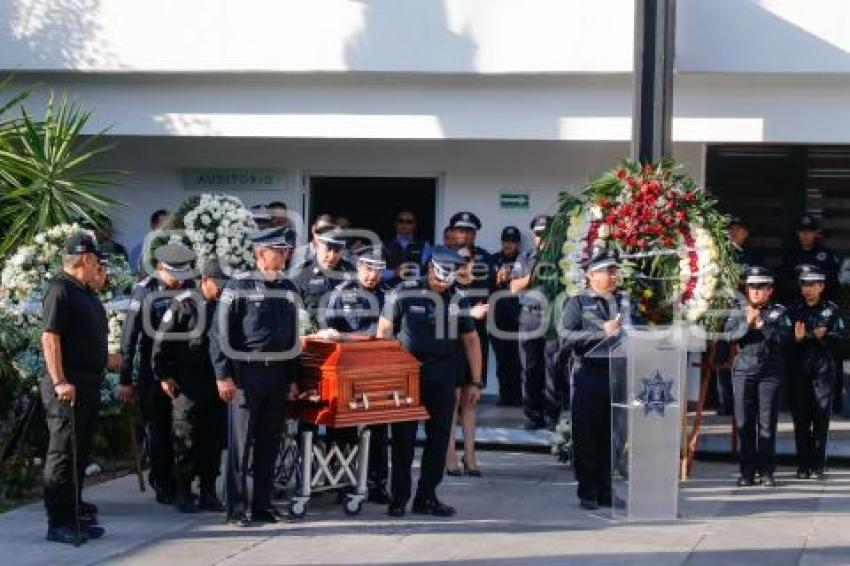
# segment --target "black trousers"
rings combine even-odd
[[[228,516],[249,511],[262,511],[271,505],[275,464],[277,460],[284,423],[284,407],[288,378],[285,363],[268,365],[246,363],[236,365],[237,392],[236,399],[228,405],[228,448],[226,470],[225,496]],[[253,471],[253,489],[249,492],[248,479],[249,471]]]
[[[826,463],[827,442],[832,406],[835,377],[835,365],[831,356],[811,356],[797,361],[794,365],[789,380],[790,403],[794,425],[797,462],[798,468],[809,471],[823,471]]]
[[[608,359],[590,362],[577,362],[573,369],[572,430],[575,477],[578,483],[578,496],[582,499],[602,500],[611,498],[611,409]]]
[[[224,436],[220,426],[223,404],[218,397],[213,375],[203,375],[203,370],[199,369],[191,375],[178,376],[179,395],[172,401],[172,434],[174,458],[174,478],[178,488],[187,489],[195,477],[199,478],[202,490],[214,488],[221,463],[221,452],[224,446]]]
[[[537,423],[557,423],[562,410],[569,407],[569,383],[566,376],[566,368],[561,361],[560,348],[556,337],[535,337],[532,333],[542,325],[541,313],[523,309],[520,318],[519,358],[522,370],[522,399],[524,412],[529,421]]]
[[[735,411],[739,444],[740,474],[746,478],[753,478],[757,472],[772,475],[775,469],[775,450],[779,397],[781,379],[779,375],[754,376],[737,374],[733,371],[732,377]]]
[[[174,492],[173,473],[174,453],[173,448],[174,442],[172,436],[172,400],[162,390],[158,381],[154,381],[148,392],[151,410],[151,418],[149,425],[151,451],[150,456],[150,478],[155,490],[170,493]]]
[[[519,405],[522,401],[522,381],[521,377],[522,369],[519,356],[518,338],[501,339],[490,334],[490,340],[496,360],[496,371],[499,387],[499,399],[502,404],[513,405]],[[515,299],[503,299],[495,304],[495,324],[500,331],[510,333],[516,336],[519,329],[519,307]]]
[[[85,468],[89,458],[93,434],[98,418],[100,407],[100,382],[85,382],[76,384],[76,399],[73,409],[69,404],[60,402],[55,393],[51,380],[45,376],[41,383],[41,397],[45,410],[49,439],[44,471],[44,501],[49,527],[74,525],[75,499],[81,498],[81,494]],[[79,490],[74,494],[71,411],[74,416],[74,427],[77,449],[77,477],[79,481]]]
[[[368,478],[370,486],[377,486],[386,484],[389,478],[389,459],[388,455],[389,443],[389,425],[385,424],[369,425],[370,435],[370,446],[368,462],[369,462]]]
[[[420,371],[420,391],[422,402],[430,417],[425,423],[425,444],[422,456],[420,477],[417,490],[417,498],[427,499],[435,496],[437,488],[443,479],[448,445],[451,432],[451,424],[455,406],[455,391],[456,373],[464,367],[461,358],[453,355],[446,357],[434,357],[421,359],[422,365]],[[412,485],[412,466],[414,457],[415,441],[419,422],[393,423],[392,428],[392,474],[391,487],[393,500],[406,502],[410,498]]]

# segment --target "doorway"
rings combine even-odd
[[[436,218],[437,177],[342,176],[311,175],[309,179],[310,222],[320,214],[327,213],[335,217],[344,216],[348,218],[352,228],[372,230],[384,241],[391,239],[395,236],[394,218],[399,208],[408,208],[415,213],[418,222],[416,235],[423,240],[433,241]]]

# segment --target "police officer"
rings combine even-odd
[[[378,338],[391,338],[395,334],[404,347],[420,361],[420,393],[422,401],[430,416],[425,425],[426,437],[417,492],[411,509],[415,513],[449,517],[455,513],[454,508],[439,501],[436,490],[443,476],[455,402],[454,390],[457,373],[463,370],[464,354],[471,371],[473,384],[481,384],[481,350],[474,324],[467,314],[470,305],[464,297],[456,297],[453,287],[458,267],[464,262],[455,250],[442,246],[435,246],[426,276],[401,282],[389,296],[378,324]],[[404,516],[411,493],[411,471],[418,423],[397,423],[392,425],[392,500],[387,512],[392,516]],[[481,397],[479,387],[471,387],[468,394],[476,401]]]
[[[200,508],[209,511],[224,511],[223,506],[216,496],[215,483],[220,467],[223,433],[220,426],[224,408],[217,394],[215,375],[210,358],[208,333],[214,319],[216,302],[225,279],[217,259],[205,261],[199,294],[196,290],[187,290],[177,295],[164,315],[159,327],[152,355],[154,376],[161,389],[172,400],[172,433],[174,457],[174,481],[176,488],[176,509],[182,513],[192,513],[199,510],[190,486],[197,475],[200,481]],[[177,256],[189,257],[179,245],[168,245],[162,253],[174,255],[172,275],[179,278],[193,277],[195,273],[190,262],[180,263]]]
[[[322,317],[320,311],[320,307],[327,303],[322,302],[343,281],[353,276],[354,268],[342,255],[345,247],[345,242],[339,229],[336,225],[322,225],[315,231],[315,254],[296,267],[292,271],[292,282],[301,295],[304,305],[313,322],[322,327]]]
[[[42,309],[43,331],[41,338],[46,368],[40,387],[41,398],[45,409],[49,439],[44,472],[44,500],[48,521],[47,540],[64,543],[82,542],[102,536],[105,530],[97,525],[96,506],[81,501],[82,481],[91,446],[91,441],[100,406],[100,389],[107,363],[107,320],[104,308],[92,289],[92,284],[97,282],[99,265],[94,238],[83,232],[70,237],[63,248],[63,270],[48,286],[43,297]],[[77,469],[72,468],[75,448]],[[80,534],[76,529],[78,520],[81,528]],[[79,508],[80,516],[74,516]]]
[[[519,322],[519,358],[522,370],[522,401],[527,422],[525,427],[530,430],[545,428],[554,429],[568,395],[566,380],[560,373],[558,338],[550,333],[545,298],[539,286],[533,283],[538,276],[538,255],[543,246],[543,235],[552,217],[545,215],[538,215],[532,219],[530,226],[534,246],[520,255],[512,270],[510,291],[519,296],[520,313]]]
[[[797,223],[797,245],[784,257],[781,269],[781,290],[784,298],[790,302],[796,300],[799,295],[797,276],[799,266],[806,264],[817,266],[826,276],[825,298],[831,298],[837,289],[837,280],[840,262],[836,255],[829,249],[823,245],[821,237],[820,223],[817,217],[810,214],[804,214]]]
[[[389,289],[382,281],[382,274],[386,267],[386,263],[380,249],[368,248],[360,250],[356,265],[357,273],[356,278],[347,280],[338,285],[329,297],[326,312],[326,326],[340,332],[365,336],[375,336],[379,317],[385,303],[385,295]],[[369,455],[368,500],[376,503],[387,504],[391,502],[387,486],[389,476],[388,459],[388,424],[378,424],[369,426],[371,437]]]
[[[830,420],[832,396],[836,373],[835,364],[831,343],[844,338],[847,332],[837,305],[823,298],[826,280],[826,275],[818,266],[803,264],[800,268],[799,277],[802,297],[791,307],[790,315],[796,345],[792,365],[789,372],[790,400],[794,424],[797,456],[797,477],[802,480],[813,476],[817,479],[823,479],[826,459],[826,445]]]
[[[522,406],[521,371],[517,338],[500,338],[491,334],[490,339],[495,355],[497,364],[496,371],[499,384],[499,404],[507,406]],[[521,241],[520,230],[514,226],[508,226],[503,229],[501,236],[501,250],[493,256],[493,265],[496,273],[495,289],[499,291],[510,291],[511,273],[520,253]],[[518,322],[520,311],[519,302],[517,296],[503,296],[494,302],[494,322],[499,331],[516,336],[519,328]]]
[[[184,246],[180,248],[161,246],[155,250],[156,272],[137,283],[134,287],[121,338],[121,360],[119,396],[127,403],[133,396],[132,380],[134,361],[138,354],[138,393],[150,443],[150,467],[149,482],[156,491],[156,501],[162,504],[173,504],[175,500],[175,489],[172,472],[173,456],[171,436],[171,400],[154,382],[152,366],[152,352],[154,335],[173,298],[179,291],[194,288],[194,282],[174,275],[181,273],[174,266],[190,262],[194,252]]]
[[[755,265],[757,261],[756,256],[748,244],[750,233],[750,228],[748,223],[740,217],[736,216],[731,219],[727,230],[732,247],[732,251],[735,262],[737,263],[743,280],[743,275],[748,271],[751,266]]]
[[[284,518],[271,502],[274,472],[284,421],[284,403],[288,395],[292,397],[295,382],[291,373],[291,364],[297,348],[297,291],[290,281],[283,277],[282,270],[295,243],[295,234],[291,229],[273,228],[256,232],[252,238],[257,271],[238,274],[228,282],[221,296],[216,318],[210,333],[210,350],[220,398],[228,404],[228,446],[225,487],[227,520],[239,526],[249,526],[251,522],[274,523]],[[248,492],[248,476],[253,471],[253,491]]]
[[[761,475],[762,484],[768,487],[774,487],[775,449],[779,389],[785,373],[785,363],[783,351],[790,337],[790,320],[785,306],[771,302],[774,286],[774,277],[770,271],[760,266],[752,266],[746,275],[745,282],[746,305],[739,309],[726,321],[726,335],[737,344],[737,353],[732,366],[732,380],[739,441],[740,477],[737,483],[741,488],[755,485],[757,472]]]
[[[387,263],[387,268],[384,272],[383,276],[386,283],[394,286],[406,276],[413,277],[421,276],[423,266],[427,264],[431,254],[431,247],[428,242],[420,240],[416,237],[417,220],[413,211],[406,208],[400,208],[395,215],[395,238],[384,243],[384,252]]]
[[[571,297],[564,306],[558,328],[561,349],[573,355],[572,377],[573,383],[572,412],[574,467],[581,507],[590,510],[603,506],[610,506],[612,502],[611,477],[611,427],[609,365],[608,357],[588,355],[592,350],[609,346],[615,342],[623,327],[623,299],[618,290],[618,256],[612,250],[600,250],[593,254],[584,265],[588,288],[579,295]]]

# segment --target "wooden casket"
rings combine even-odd
[[[419,375],[420,362],[403,349],[398,341],[363,337],[350,338],[340,341],[311,338],[305,339],[301,357],[301,367],[297,378],[300,393],[299,400],[291,404],[288,416],[300,421],[336,427],[423,420],[428,418],[427,411],[420,404]]]

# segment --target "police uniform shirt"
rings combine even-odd
[[[318,319],[317,311],[324,297],[331,292],[347,278],[345,274],[353,274],[354,270],[353,266],[342,258],[334,269],[325,271],[314,258],[306,262],[294,275],[292,283],[298,291],[304,303],[305,307],[314,319]]]
[[[207,302],[199,292],[192,290],[187,290],[176,296],[160,322],[152,356],[155,379],[173,378],[179,375],[191,378],[200,377],[211,374],[212,368],[209,351],[209,332],[215,316],[216,301]],[[165,339],[163,335],[167,333],[191,333],[189,339]]]
[[[431,247],[429,243],[417,240],[408,239],[401,236],[396,236],[395,240],[385,242],[383,246],[383,254],[386,260],[387,266],[381,277],[386,281],[391,281],[399,277],[398,271],[401,265],[407,263],[414,263],[419,267],[420,271],[417,276],[422,274],[422,267],[430,260],[431,254]]]
[[[473,305],[487,302],[488,298],[486,294],[479,297],[481,290],[488,294],[495,289],[495,265],[492,257],[487,251],[482,248],[475,246],[472,251],[472,262],[471,269],[472,279],[471,283],[465,286],[466,289],[473,289],[480,292],[471,297]]]
[[[791,336],[792,326],[788,311],[782,304],[773,303],[760,308],[760,317],[763,323],[760,328],[750,327],[747,323],[745,310],[740,308],[726,321],[725,329],[731,339],[744,332],[736,341],[738,351],[731,370],[739,375],[752,376],[779,375],[785,370],[783,345]]]
[[[505,266],[508,266],[511,273],[512,273],[516,264],[520,257],[521,253],[518,253],[513,256],[507,256],[501,251],[492,255],[492,266],[495,273]],[[503,289],[509,289],[509,281],[506,282],[496,288]]]
[[[537,263],[539,252],[535,249],[530,249],[521,253],[514,264],[511,275],[511,279],[517,279],[532,275]],[[535,287],[530,286],[520,293],[519,301],[524,308],[535,309],[540,309],[540,298]]]
[[[377,322],[385,303],[385,295],[388,290],[383,284],[378,284],[374,289],[365,289],[355,278],[342,283],[334,290],[328,302],[326,317],[326,326],[342,332],[349,332],[370,335],[374,335],[377,328]]]
[[[121,350],[122,362],[120,372],[120,383],[125,384],[130,384],[132,380],[133,364],[137,350],[140,357],[140,365],[139,370],[142,377],[148,377],[152,372],[150,359],[154,337],[145,332],[144,323],[145,318],[143,309],[150,309],[150,323],[153,329],[157,329],[162,318],[169,307],[176,291],[194,288],[194,283],[188,280],[182,282],[180,289],[171,290],[156,277],[148,276],[134,286],[121,337]],[[154,292],[160,293],[154,298],[150,300],[149,295]]]
[[[785,257],[781,268],[785,290],[789,297],[798,295],[797,291],[797,267],[807,264],[817,266],[826,276],[826,291],[828,295],[835,291],[840,266],[840,262],[836,255],[818,242],[811,250],[795,249]]]
[[[799,344],[803,351],[809,353],[830,353],[830,344],[845,337],[846,333],[845,325],[839,309],[835,303],[823,299],[812,305],[808,305],[804,300],[800,300],[793,305],[789,313],[793,333],[793,324],[802,321],[805,325],[805,337]],[[814,331],[819,328],[826,328],[827,332],[823,339],[816,338]]]
[[[563,349],[570,351],[577,357],[582,357],[607,338],[603,328],[604,323],[614,319],[622,311],[623,295],[618,292],[614,293],[613,298],[609,299],[597,293],[590,288],[577,295],[569,298],[565,305],[561,315],[560,327],[561,333],[560,342]]]
[[[98,382],[103,378],[107,361],[107,341],[108,329],[106,313],[101,302],[92,290],[69,274],[63,272],[52,281],[47,288],[43,297],[42,316],[44,331],[59,334],[63,372],[70,383],[80,383],[84,381]]]
[[[230,280],[223,291],[217,309],[216,322],[212,325],[210,333],[210,353],[217,378],[234,377],[233,361],[225,354],[223,347],[225,343],[238,352],[265,352],[280,354],[293,348],[297,334],[297,308],[292,297],[283,294],[298,295],[298,291],[289,279],[279,278],[273,281],[265,281],[254,278],[251,273],[242,273]],[[222,327],[227,328],[227,336],[222,334]],[[267,291],[275,292],[267,296]]]
[[[461,355],[462,349],[459,337],[475,330],[474,321],[468,313],[470,306],[468,298],[461,296],[451,302],[456,290],[450,289],[440,295],[440,301],[435,302],[434,294],[428,286],[427,277],[402,282],[388,295],[382,317],[392,322],[398,339],[406,349],[417,357],[446,356]],[[451,328],[456,328],[457,335],[452,336]]]

